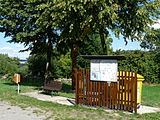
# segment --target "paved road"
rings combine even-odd
[[[10,104],[9,103],[0,101],[0,120],[43,120],[47,117],[44,115],[37,115],[39,114],[35,112],[37,111],[41,111],[40,109],[36,108],[29,108],[23,109],[19,107],[15,106],[13,106]]]

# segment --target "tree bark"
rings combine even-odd
[[[104,56],[105,55],[108,55],[108,51],[107,46],[105,41],[104,32],[103,28],[100,28],[99,31],[101,42],[102,47],[103,51]]]
[[[51,71],[50,72],[51,68],[51,64],[52,50],[53,49],[52,42],[52,33],[50,30],[48,33],[47,49],[47,60],[46,65],[45,78],[45,82],[47,80]]]
[[[71,47],[71,51],[72,65],[72,90],[75,90],[75,81],[74,72],[74,68],[76,68],[77,67],[76,60],[78,53],[79,46],[76,42],[74,45],[73,43]]]

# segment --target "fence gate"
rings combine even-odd
[[[76,81],[76,104],[80,104],[90,106],[101,107],[119,110],[129,111],[130,112],[135,111],[133,112],[137,113],[137,74],[136,72],[120,71],[118,73],[118,78],[117,76],[118,82],[114,82],[110,83],[110,85],[106,82],[98,81],[94,81],[90,80],[90,70],[88,69],[74,69],[74,77]]]

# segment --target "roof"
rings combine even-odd
[[[82,55],[80,56],[86,59],[111,59],[114,60],[112,59],[119,60],[124,60],[127,58],[125,56],[121,55]]]

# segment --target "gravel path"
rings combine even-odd
[[[41,109],[35,108],[27,108],[23,109],[19,107],[15,106],[13,106],[10,104],[9,103],[0,101],[0,120],[43,120],[47,117],[43,114],[42,116],[42,111],[43,112]],[[41,114],[39,114],[40,112]]]
[[[22,93],[22,95],[24,95],[36,98],[43,101],[50,101],[65,105],[73,105],[75,104],[75,100],[73,99],[68,98],[59,96],[55,96],[51,97],[50,95],[40,94],[37,93],[39,92],[33,92],[29,93]],[[139,114],[152,113],[156,112],[160,112],[160,108],[158,108],[146,106],[142,105],[144,106],[141,106],[138,110],[137,108],[137,113]],[[111,112],[114,110],[108,109],[105,111],[111,111]],[[131,113],[129,112],[123,112],[126,113]]]
[[[36,98],[39,100],[45,101],[49,101],[54,102],[60,104],[67,105],[71,106],[75,104],[75,100],[70,98],[59,96],[54,96],[48,95],[41,93],[35,92],[32,92],[28,93],[21,93],[21,95],[24,95]]]

